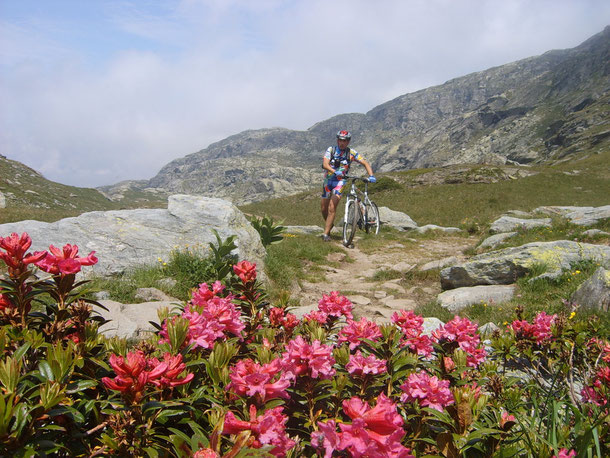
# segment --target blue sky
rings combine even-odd
[[[610,2],[604,0],[295,0],[0,0],[0,154],[27,164],[53,181],[80,186],[99,186],[124,180],[151,178],[170,160],[198,151],[213,142],[244,130],[276,126],[302,130],[339,113],[364,112],[397,96],[442,83],[450,79],[548,51],[573,47],[610,25]]]

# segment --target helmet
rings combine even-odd
[[[350,140],[351,138],[351,134],[346,130],[340,130],[337,134],[337,139],[344,140]]]

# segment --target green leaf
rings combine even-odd
[[[44,360],[39,363],[39,367],[38,367],[40,375],[45,379],[50,381],[54,381],[55,380],[53,372],[50,365],[49,364],[46,360]]]

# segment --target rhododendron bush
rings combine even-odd
[[[477,323],[459,315],[431,332],[424,332],[424,318],[411,311],[396,311],[388,324],[378,324],[358,315],[349,299],[336,290],[322,296],[317,309],[300,319],[283,305],[270,303],[257,277],[256,265],[245,260],[230,266],[233,273],[214,283],[201,283],[179,309],[161,312],[156,332],[136,343],[104,336],[97,331],[103,321],[86,285],[76,277],[82,268],[97,263],[95,253],[79,256],[76,244],[30,253],[31,239],[26,233],[0,237],[0,257],[8,269],[0,285],[0,456],[173,456],[180,457],[299,456],[405,457],[418,456],[475,457],[492,456],[610,456],[610,344],[607,336],[599,335],[595,321],[582,322],[562,314],[526,317],[517,309],[514,321],[490,336],[481,337]]]

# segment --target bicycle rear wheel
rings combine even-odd
[[[367,233],[371,232],[375,234],[378,234],[380,226],[380,222],[379,213],[377,206],[374,202],[370,201],[365,204],[365,230]]]
[[[350,199],[346,201],[346,205],[343,229],[343,244],[347,247],[350,245],[354,237],[356,231],[358,216],[358,212],[356,200]]]

